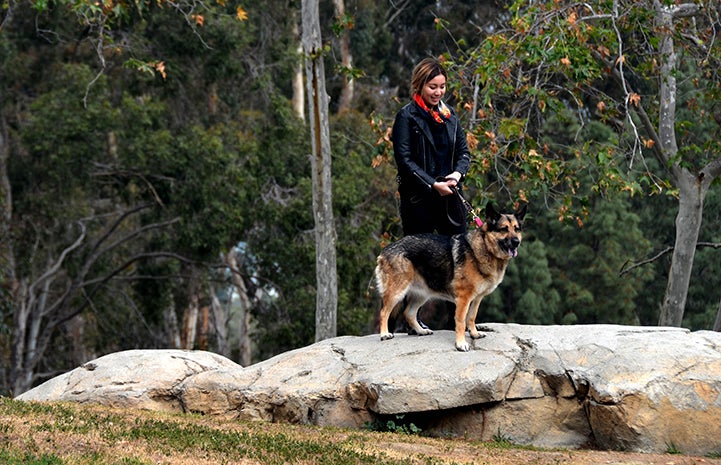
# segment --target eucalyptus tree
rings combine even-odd
[[[477,147],[478,170],[493,177],[497,192],[516,198],[533,198],[556,205],[559,218],[582,224],[589,215],[589,194],[615,191],[665,193],[678,199],[673,252],[658,324],[679,326],[682,322],[706,195],[721,173],[721,143],[716,136],[721,120],[717,102],[721,94],[721,46],[717,38],[721,7],[718,2],[596,0],[588,2],[560,1],[516,2],[510,6],[507,26],[486,36],[480,45],[452,59],[463,82],[456,91],[463,100],[473,127],[469,136]],[[544,125],[550,116],[570,108],[581,127],[593,120],[605,124],[618,134],[618,144],[605,141],[568,141],[564,146],[544,137]],[[682,104],[693,110],[687,118],[681,118],[677,107]],[[591,178],[591,183],[582,182],[579,173]]]
[[[245,11],[218,4],[214,9],[199,3],[174,3],[171,9],[162,9],[154,1],[109,6],[86,2],[52,4],[45,2],[10,2],[5,5],[0,42],[2,53],[0,77],[5,94],[0,108],[3,200],[2,307],[2,346],[4,390],[17,394],[68,366],[80,363],[95,353],[131,346],[164,347],[168,341],[158,309],[189,302],[188,289],[205,287],[203,278],[196,278],[193,286],[181,285],[236,241],[240,230],[247,225],[240,210],[246,203],[226,202],[229,196],[243,200],[243,164],[254,155],[254,135],[223,125],[205,127],[198,110],[218,101],[211,85],[219,76],[218,60],[223,41],[243,41],[243,32],[230,27],[229,19],[238,22]],[[215,45],[214,52],[199,56],[209,91],[193,96],[173,72],[184,69],[181,60],[161,60],[156,55],[177,58],[179,43],[189,48],[193,39],[202,46]],[[167,286],[136,286],[142,281],[166,282]],[[175,54],[159,45],[162,40],[175,45]],[[167,98],[174,90],[184,98]],[[228,34],[215,34],[225,27]],[[155,33],[160,24],[164,34]]]

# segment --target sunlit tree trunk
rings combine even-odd
[[[348,111],[351,107],[354,93],[354,80],[346,74],[344,78],[344,82],[339,99],[338,106],[338,114]],[[352,54],[350,44],[350,36],[349,27],[345,26],[342,30],[340,37],[340,51],[342,68],[349,71],[352,67]],[[345,9],[344,0],[334,0],[335,13],[337,20],[345,22]]]
[[[210,307],[212,311],[213,328],[216,338],[216,351],[217,353],[226,357],[230,357],[230,347],[228,343],[228,333],[229,313],[228,309],[230,305],[222,305],[219,298],[217,296],[215,290],[211,287],[209,290],[211,303]]]
[[[252,351],[250,339],[250,329],[251,317],[250,313],[251,307],[251,303],[246,285],[241,274],[235,249],[231,249],[226,255],[226,263],[231,272],[231,280],[235,287],[238,294],[241,311],[241,320],[239,330],[239,363],[243,366],[247,366],[251,364],[252,356]]]
[[[306,81],[309,107],[311,142],[312,149],[311,162],[313,193],[313,213],[315,224],[316,266],[316,320],[315,337],[316,341],[336,336],[337,294],[336,239],[332,206],[331,171],[331,155],[328,116],[328,97],[326,92],[322,45],[319,19],[319,0],[302,0],[302,30],[304,53],[306,68]]]
[[[305,108],[304,104],[305,100],[305,96],[303,74],[303,60],[299,60],[294,73],[292,83],[292,106],[296,115],[303,121],[305,118]],[[298,37],[299,43],[297,50],[299,57],[302,57],[303,51],[303,47],[300,41],[300,36],[296,22],[294,25],[294,37]]]
[[[172,301],[163,311],[164,330],[165,332],[167,343],[169,347],[177,349],[181,348],[181,342],[179,325],[174,303]]]
[[[197,283],[197,270],[193,269],[190,280],[187,304],[183,312],[182,327],[180,336],[181,344],[181,348],[189,350],[194,348],[196,340],[199,312],[199,287]]]

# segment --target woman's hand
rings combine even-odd
[[[446,176],[443,181],[438,181],[433,184],[433,188],[442,196],[450,195],[454,193],[454,187],[456,187],[462,175],[458,172],[454,172]]]

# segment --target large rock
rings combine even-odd
[[[704,454],[721,451],[721,333],[670,328],[599,325],[585,326],[527,326],[507,324],[488,324],[485,338],[473,342],[473,350],[465,353],[454,350],[454,333],[445,330],[426,337],[400,335],[381,343],[378,335],[334,338],[243,368],[219,356],[203,352],[175,351],[129,351],[101,357],[17,397],[23,400],[56,400],[88,402],[220,415],[232,419],[253,419],[359,428],[378,420],[411,421],[426,433],[486,440],[500,436],[518,443],[547,447],[591,447],[661,453],[672,447],[688,454]]]

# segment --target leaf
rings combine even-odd
[[[635,93],[631,93],[628,97],[628,100],[632,105],[637,107],[641,100],[641,96],[638,94],[634,92]]]
[[[167,76],[165,68],[165,62],[162,61],[154,63],[154,67],[158,73],[162,76],[163,79],[166,79]]]
[[[248,15],[247,13],[242,7],[238,6],[236,10],[236,16],[239,21],[244,21],[248,19]]]

